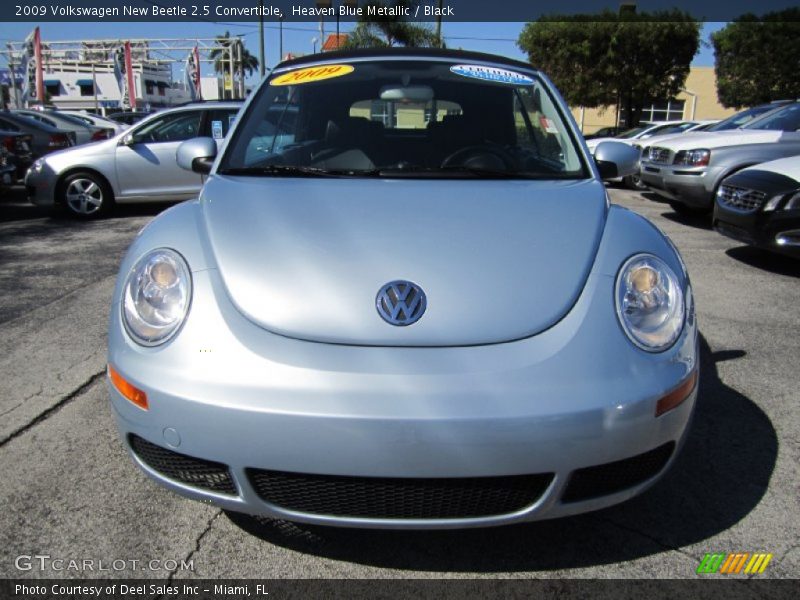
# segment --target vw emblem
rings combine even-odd
[[[412,282],[403,280],[397,280],[385,284],[379,291],[376,298],[376,307],[379,314],[387,323],[397,326],[408,326],[419,320],[425,312],[427,304],[426,295],[420,287]]]

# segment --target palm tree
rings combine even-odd
[[[343,48],[364,48],[389,47],[397,45],[413,47],[436,47],[440,45],[439,40],[434,31],[424,25],[409,22],[398,16],[367,16],[366,7],[359,22],[343,44]],[[418,0],[396,0],[391,4],[375,0],[366,5],[378,8],[408,8],[413,12]]]
[[[231,50],[234,52],[233,61],[234,73],[238,71],[240,66],[238,62],[234,45],[240,42],[239,38],[232,38],[229,32],[225,31],[224,35],[215,37],[215,46],[209,53],[209,57],[214,60],[213,66],[216,73],[224,76],[229,74],[230,68],[230,61],[229,54]],[[251,54],[242,43],[241,50],[241,69],[246,72],[248,76],[251,75],[258,70],[259,64],[258,58]]]

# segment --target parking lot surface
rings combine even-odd
[[[501,528],[436,532],[393,532],[311,528],[276,522],[259,522],[178,497],[148,480],[129,460],[114,426],[105,383],[106,323],[117,266],[133,236],[163,207],[140,207],[119,211],[113,218],[85,223],[53,218],[26,203],[20,190],[0,200],[0,466],[4,475],[0,495],[0,577],[108,577],[407,578],[411,577],[692,578],[706,552],[769,552],[775,556],[761,577],[797,577],[800,573],[800,428],[798,383],[800,262],[746,248],[713,232],[705,219],[679,217],[652,195],[611,188],[611,200],[645,215],[670,236],[682,253],[694,285],[702,348],[700,395],[688,441],[674,467],[652,490],[624,504],[580,517]],[[27,567],[18,556],[46,555],[53,559],[91,561],[92,569],[56,569],[50,560]]]

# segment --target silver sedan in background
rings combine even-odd
[[[221,143],[242,104],[234,102],[209,102],[188,105],[154,114],[110,139],[52,154],[34,162],[25,179],[29,198],[36,205],[66,210],[77,218],[93,218],[109,212],[115,203],[174,201],[185,200],[196,196],[202,185],[202,177],[177,167],[176,150],[182,141],[201,135],[209,136]]]
[[[697,395],[698,345],[690,280],[673,244],[645,218],[609,203],[601,178],[632,173],[640,156],[634,148],[611,141],[596,147],[594,162],[566,105],[547,78],[524,62],[471,52],[395,48],[309,56],[279,64],[252,95],[219,155],[213,138],[190,139],[177,150],[182,167],[209,175],[198,200],[182,203],[159,215],[137,236],[122,263],[112,301],[108,339],[110,395],[121,438],[137,465],[154,480],[178,493],[244,513],[328,525],[401,528],[478,527],[564,516],[598,509],[631,498],[655,482],[671,464],[684,440]]]

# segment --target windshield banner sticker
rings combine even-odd
[[[350,65],[343,65],[329,65],[304,68],[280,75],[269,82],[271,86],[291,85],[308,83],[342,76],[354,72],[354,67]]]
[[[499,68],[474,65],[455,65],[450,68],[451,72],[463,76],[486,81],[519,85],[529,85],[533,84],[533,79],[523,74],[508,70]]]

